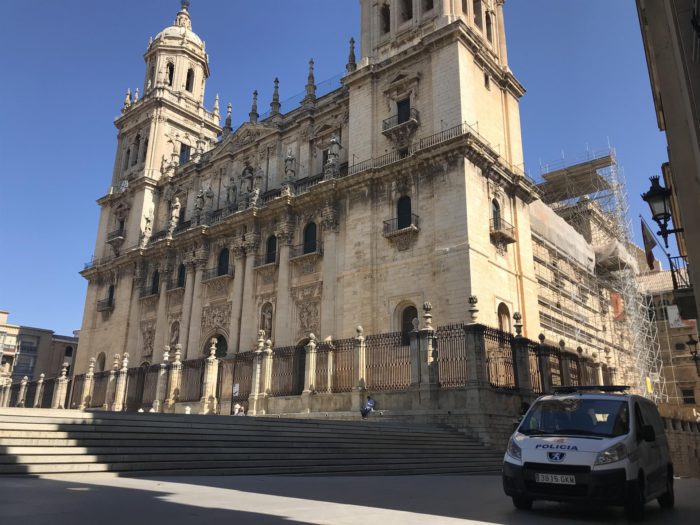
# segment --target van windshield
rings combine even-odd
[[[559,397],[540,401],[534,405],[520,425],[519,432],[528,435],[570,435],[612,437],[624,435],[629,432],[629,412],[627,400],[613,400],[587,399],[571,396],[573,397]]]

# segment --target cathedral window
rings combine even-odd
[[[131,152],[130,148],[127,148],[126,152],[125,153],[123,167],[124,170],[128,169],[129,165],[130,154]]]
[[[192,92],[193,90],[194,78],[194,70],[190,68],[187,73],[186,79],[186,83],[185,87],[188,92]]]
[[[477,27],[481,29],[483,28],[482,7],[482,0],[473,0],[473,10],[474,22]]]
[[[94,367],[95,372],[101,372],[105,370],[106,360],[106,356],[104,352],[100,352],[100,353],[97,357],[95,364],[95,369]]]
[[[484,87],[489,90],[490,90],[490,77],[488,73],[484,72]]]
[[[181,144],[180,152],[179,157],[179,164],[182,165],[189,161],[190,155],[190,146],[185,144]]]
[[[409,196],[402,196],[397,203],[397,227],[399,230],[411,226],[412,222],[412,217],[411,200]]]
[[[223,248],[219,253],[218,257],[217,266],[217,276],[221,276],[229,274],[229,251],[227,248]]]
[[[510,314],[509,309],[505,303],[500,303],[497,310],[498,322],[499,329],[503,332],[510,333],[511,329]]]
[[[434,6],[434,0],[423,0],[422,8],[423,12],[426,12],[432,10]]]
[[[410,104],[410,98],[406,98],[397,102],[397,124],[401,124],[407,122],[410,118],[411,105]]]
[[[401,332],[402,344],[406,345],[410,344],[410,334],[414,328],[413,324],[413,320],[418,318],[418,313],[416,307],[412,305],[408,305],[402,310],[401,315]]]
[[[158,294],[160,285],[160,275],[158,269],[153,272],[151,283],[151,294],[154,295]]]
[[[133,148],[134,146],[134,153],[132,159],[131,165],[136,165],[139,159],[139,151],[141,139],[141,135],[137,135],[135,138]]]
[[[401,21],[404,22],[411,20],[413,17],[413,0],[401,0]]]
[[[151,87],[154,85],[155,81],[155,67],[153,66],[150,67],[149,76],[149,80]]]
[[[315,222],[310,222],[312,223],[307,224],[303,232],[303,253],[306,254],[311,253],[315,253],[317,249],[317,228]]]
[[[149,141],[147,138],[144,142],[144,146],[142,150],[142,155],[141,162],[145,162],[147,152],[149,143]]]
[[[108,303],[111,305],[113,303],[114,299],[114,293],[115,289],[114,285],[110,285],[108,289],[108,296],[107,294]]]
[[[277,258],[277,238],[272,234],[267,240],[266,245],[265,264],[271,264],[276,262]]]
[[[493,36],[492,19],[490,13],[486,13],[485,17],[486,33],[487,39],[489,42],[493,42]]]
[[[168,86],[172,87],[173,83],[174,75],[174,67],[173,63],[169,62],[166,67],[167,69],[167,80]]]
[[[497,200],[493,198],[491,205],[491,212],[492,218],[493,230],[499,230],[501,226],[501,213],[500,206]]]
[[[383,4],[380,8],[380,32],[382,35],[389,34],[391,25],[390,22],[390,6],[387,4]]]
[[[186,268],[184,264],[185,263],[181,263],[178,268],[177,277],[177,288],[183,288],[185,287],[186,279]]]

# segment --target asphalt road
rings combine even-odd
[[[499,476],[305,477],[265,476],[249,477],[197,477],[121,478],[112,475],[81,475],[34,478],[0,478],[0,522],[18,525],[52,524],[139,525],[218,524],[323,524],[336,525],[355,524],[404,525],[488,523],[493,524],[550,524],[627,523],[621,508],[596,508],[550,503],[536,503],[531,512],[516,511],[502,491]],[[665,512],[654,502],[647,505],[647,523],[697,524],[700,513],[700,480],[683,479],[676,482],[676,509]]]

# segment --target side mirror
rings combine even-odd
[[[650,425],[644,425],[639,429],[638,434],[641,439],[648,442],[652,442],[656,440],[654,428]]]

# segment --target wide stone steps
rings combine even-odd
[[[93,472],[114,472],[131,475],[195,474],[199,475],[312,474],[360,475],[374,474],[492,473],[500,471],[502,455],[452,429],[432,426],[380,421],[347,421],[151,414],[131,414],[25,409],[0,409],[0,475],[24,475]]]

